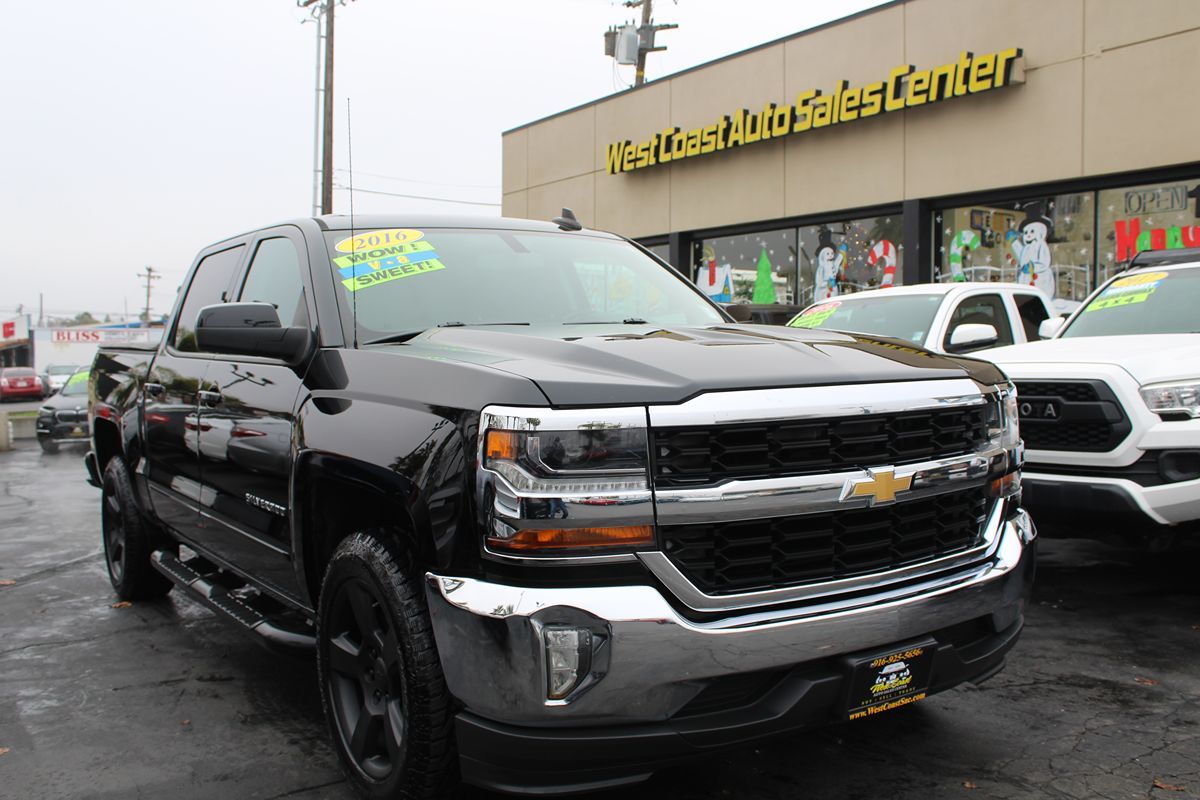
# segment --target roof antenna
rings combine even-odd
[[[582,230],[583,226],[577,219],[573,211],[569,208],[563,207],[561,216],[553,218],[551,221],[564,231],[577,231]]]
[[[353,348],[358,349],[357,304],[357,279],[360,262],[357,258],[357,245],[355,228],[352,147],[351,112],[351,100],[347,96],[347,134],[350,218],[351,230],[351,256],[353,260],[351,297],[352,297]]]

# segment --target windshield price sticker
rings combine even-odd
[[[358,233],[336,242],[335,249],[344,253],[355,253],[371,249],[414,242],[422,239],[424,235],[422,231],[411,229],[382,229]]]
[[[840,300],[813,306],[803,311],[800,316],[790,322],[789,326],[793,327],[812,328],[818,327],[828,319],[837,309],[841,304]]]
[[[1144,302],[1151,296],[1168,276],[1167,272],[1156,272],[1122,278],[1114,282],[1108,287],[1085,309],[1084,313],[1129,305]]]
[[[366,232],[338,241],[335,250],[348,254],[332,258],[332,262],[342,279],[342,284],[352,292],[400,279],[444,269],[446,264],[441,262],[433,245],[423,239],[423,232],[409,229],[391,229]]]

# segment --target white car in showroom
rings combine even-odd
[[[1021,431],[1026,447],[1024,499],[1041,528],[1069,527],[1076,533],[1124,531],[1147,539],[1152,546],[1164,547],[1200,521],[1200,249],[1139,253],[1129,268],[1100,286],[1067,321],[1052,318],[1041,325],[1041,334],[1052,339],[993,350],[985,355],[1005,371],[1017,388]]]
[[[1060,313],[1045,294],[1030,286],[1016,283],[984,282],[954,282],[893,287],[840,296],[806,307],[787,324],[793,327],[819,328],[904,339],[937,353],[959,354],[1036,340],[1040,323]]]

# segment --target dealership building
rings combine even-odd
[[[1200,3],[1193,0],[910,0],[892,3],[710,62],[503,133],[503,214],[548,220],[570,206],[585,225],[634,237],[681,269],[717,301],[803,304],[880,285],[955,280],[1021,280],[1064,300],[1079,300],[1140,250],[1200,245],[1200,107],[1187,87],[1200,69]]]

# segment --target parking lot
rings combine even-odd
[[[85,484],[79,449],[48,456],[26,440],[0,460],[0,795],[17,798],[349,798],[324,731],[312,662],[270,654],[175,592],[163,602],[121,607],[110,590],[99,549],[98,492]],[[959,688],[898,712],[861,722],[797,735],[659,774],[647,785],[620,795],[653,798],[926,798],[930,797],[1179,798],[1200,796],[1200,548],[1156,556],[1098,541],[1043,539],[1037,587],[1024,634],[1003,673],[982,686]]]

